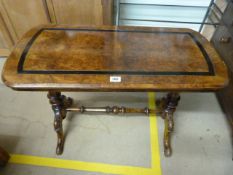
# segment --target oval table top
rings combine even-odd
[[[189,29],[144,27],[108,26],[91,26],[87,27],[83,26],[49,25],[34,28],[27,32],[19,41],[8,58],[4,67],[2,78],[5,84],[10,87],[17,90],[51,90],[74,91],[177,91],[212,91],[222,88],[227,85],[228,81],[227,69],[224,63],[211,44],[201,34]]]

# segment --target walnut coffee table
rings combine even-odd
[[[180,99],[179,92],[190,91],[215,91],[222,88],[227,85],[228,81],[227,70],[225,65],[209,42],[197,32],[187,29],[150,28],[142,27],[86,27],[50,25],[52,26],[42,26],[33,29],[26,33],[16,46],[9,57],[4,67],[3,76],[4,83],[15,90],[34,91],[48,91],[48,97],[55,115],[54,126],[58,139],[56,153],[61,155],[63,151],[64,139],[62,124],[62,120],[65,118],[68,111],[85,112],[103,112],[116,114],[121,113],[143,113],[148,114],[153,111],[161,115],[165,122],[164,139],[164,152],[166,156],[171,156],[170,135],[173,129],[173,114]],[[147,108],[142,109],[121,107],[94,107],[72,106],[72,99],[60,94],[63,91],[166,91],[170,92],[167,96],[157,101],[157,107],[154,111]]]

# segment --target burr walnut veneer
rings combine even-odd
[[[159,113],[165,120],[164,145],[165,155],[171,155],[170,134],[173,128],[173,114],[180,98],[177,92],[186,91],[214,91],[223,88],[228,82],[227,71],[225,65],[221,60],[209,42],[197,32],[187,29],[150,28],[140,27],[97,27],[63,26],[51,25],[49,26],[42,26],[33,29],[26,33],[16,46],[9,57],[5,65],[3,73],[3,79],[6,85],[16,90],[21,90],[48,91],[48,97],[52,106],[55,116],[54,126],[58,136],[57,154],[61,154],[63,149],[64,139],[62,128],[62,121],[65,117],[67,111],[88,112],[127,113],[141,112],[147,114],[151,112]],[[154,111],[148,108],[142,109],[136,109],[121,107],[101,107],[97,108],[77,107],[72,107],[72,99],[61,95],[61,91],[170,91],[167,97],[157,101],[158,108]]]

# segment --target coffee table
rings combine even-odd
[[[135,113],[143,113],[147,114],[154,112],[162,116],[165,122],[164,137],[164,150],[165,156],[170,156],[172,152],[171,148],[170,139],[174,124],[173,119],[173,114],[180,99],[179,92],[194,91],[215,91],[224,87],[228,84],[228,79],[227,70],[225,65],[210,43],[202,36],[198,33],[189,29],[179,29],[139,27],[120,27],[96,26],[88,27],[57,25],[50,25],[46,26],[42,26],[32,29],[23,36],[13,50],[4,67],[3,78],[5,84],[15,90],[32,91],[48,91],[48,97],[55,115],[54,122],[54,127],[57,134],[57,145],[56,154],[63,154],[64,138],[62,126],[62,120],[65,118],[68,111],[74,111],[82,113],[87,112],[104,112],[112,114]],[[156,110],[146,108],[142,109],[112,106],[114,107],[94,107],[72,106],[72,99],[60,94],[64,91],[115,91],[119,92],[124,91],[165,91],[169,92],[167,96],[156,101],[157,106]]]

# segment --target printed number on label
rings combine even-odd
[[[110,82],[121,82],[121,76],[110,76]]]

